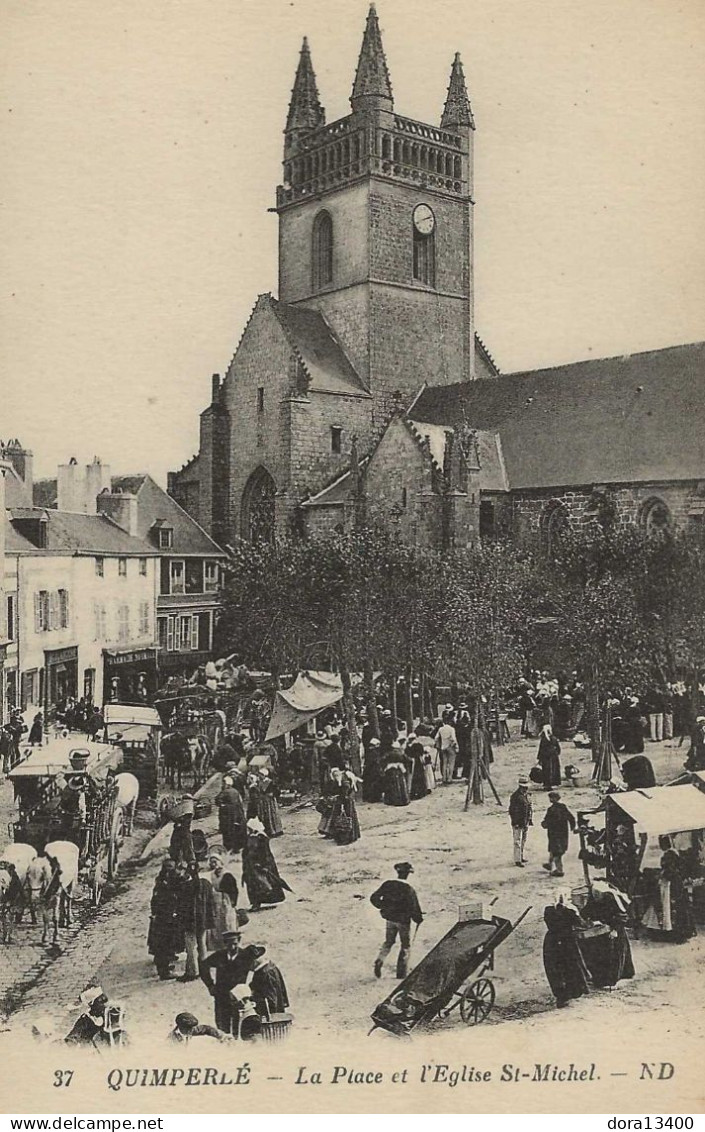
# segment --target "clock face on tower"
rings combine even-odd
[[[413,215],[413,223],[415,228],[421,235],[428,236],[434,231],[435,225],[435,217],[433,212],[429,206],[425,204],[419,204],[414,208]]]

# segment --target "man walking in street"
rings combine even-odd
[[[564,877],[562,856],[567,852],[570,832],[575,832],[576,824],[575,817],[571,812],[560,800],[560,794],[556,791],[551,791],[548,795],[550,804],[546,811],[544,818],[541,824],[547,830],[548,838],[548,849],[549,861],[542,866],[553,876]]]
[[[452,782],[458,750],[458,742],[455,728],[452,723],[452,717],[451,713],[445,713],[443,723],[436,734],[436,746],[440,756],[442,784],[446,785]]]
[[[414,871],[410,862],[401,862],[394,866],[398,879],[385,881],[370,898],[371,904],[380,910],[381,916],[386,922],[385,941],[374,964],[374,973],[377,978],[381,977],[383,964],[399,936],[400,950],[397,962],[396,975],[399,980],[407,976],[411,945],[411,920],[419,926],[423,918],[416,892],[406,879]]]
[[[532,803],[529,793],[529,778],[520,775],[517,788],[510,797],[509,806],[509,814],[512,828],[514,853],[514,864],[518,867],[524,867],[526,862],[525,853],[525,846],[529,828],[533,823],[533,810]]]
[[[240,948],[241,932],[236,929],[222,932],[224,947],[216,951],[199,964],[201,978],[214,1000],[215,1025],[221,1032],[239,1037],[240,1008],[231,992],[234,988],[246,983],[252,964],[252,955]]]

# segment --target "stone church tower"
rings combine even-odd
[[[497,375],[492,362],[475,337],[473,322],[473,119],[460,57],[453,60],[447,97],[438,125],[422,123],[397,114],[375,6],[369,9],[350,100],[351,114],[326,124],[307,40],[303,41],[284,132],[283,177],[275,195],[279,224],[279,295],[260,295],[223,381],[214,375],[211,404],[202,415],[200,453],[169,479],[169,491],[221,545],[238,536],[255,539],[302,526],[305,517],[300,505],[349,470],[354,436],[356,458],[363,458],[379,438],[392,413],[411,404],[421,389]]]

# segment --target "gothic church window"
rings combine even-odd
[[[558,500],[552,500],[547,505],[541,517],[540,524],[542,550],[550,557],[555,556],[559,551],[562,536],[569,530],[570,522],[567,508]]]
[[[641,521],[647,537],[655,537],[667,535],[671,529],[672,521],[670,509],[664,501],[656,497],[646,501],[641,510]]]
[[[435,265],[435,231],[424,235],[413,226],[413,279],[427,286],[435,287],[436,278]]]
[[[261,465],[252,473],[243,492],[241,508],[241,523],[242,537],[255,544],[267,543],[273,541],[275,530],[275,498],[276,488],[273,478]]]
[[[331,452],[335,454],[340,454],[342,451],[342,427],[334,426],[331,429]]]
[[[322,211],[316,216],[313,227],[312,246],[312,278],[313,288],[317,290],[333,282],[333,224],[330,214],[326,211]]]

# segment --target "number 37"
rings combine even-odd
[[[68,1087],[70,1084],[74,1074],[74,1070],[56,1070],[54,1073],[54,1078],[53,1087]]]

